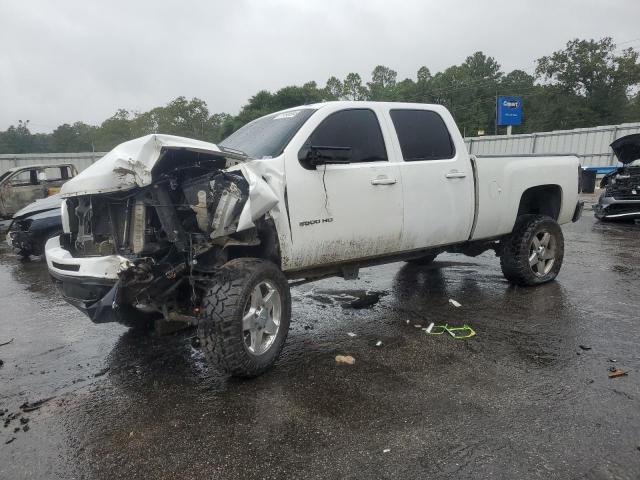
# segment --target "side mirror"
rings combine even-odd
[[[329,164],[347,164],[352,162],[352,147],[322,146],[309,145],[303,147],[300,151],[298,157],[303,166],[308,169],[315,169],[318,165]]]

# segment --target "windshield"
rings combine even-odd
[[[271,158],[280,155],[288,143],[303,124],[316,110],[308,108],[304,108],[274,114],[262,117],[244,126],[222,141],[219,145],[227,148],[239,150],[245,153],[250,157],[256,159]]]

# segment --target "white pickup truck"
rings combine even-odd
[[[500,258],[501,270],[511,283],[531,286],[555,279],[561,267],[564,248],[561,224],[579,219],[583,205],[578,201],[579,163],[575,156],[470,156],[450,113],[439,105],[362,102],[331,102],[289,109],[259,118],[236,131],[219,145],[168,135],[151,135],[123,143],[61,188],[63,234],[46,242],[47,268],[66,299],[96,322],[115,321],[134,325],[152,318],[196,324],[205,356],[227,372],[239,376],[255,376],[271,366],[285,343],[291,315],[290,280],[309,281],[329,276],[356,279],[360,267],[399,261],[427,263],[446,250],[475,256],[492,248]]]

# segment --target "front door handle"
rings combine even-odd
[[[460,178],[464,178],[466,177],[466,173],[455,170],[452,170],[446,174],[445,177],[448,179]]]
[[[371,180],[371,184],[374,185],[392,185],[398,182],[396,179],[387,177],[382,177],[382,176]]]

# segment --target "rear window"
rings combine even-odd
[[[252,158],[257,159],[276,157],[281,154],[286,146],[298,130],[316,110],[307,108],[277,113],[259,118],[242,127],[221,142],[219,146],[242,151]]]
[[[48,181],[54,181],[66,179],[70,178],[70,169],[66,165],[62,167],[48,167],[44,169],[45,174]]]
[[[449,159],[455,155],[455,148],[445,124],[440,115],[432,111],[422,110],[401,110],[397,109],[390,112],[391,117],[399,140],[404,160],[411,161]]]

